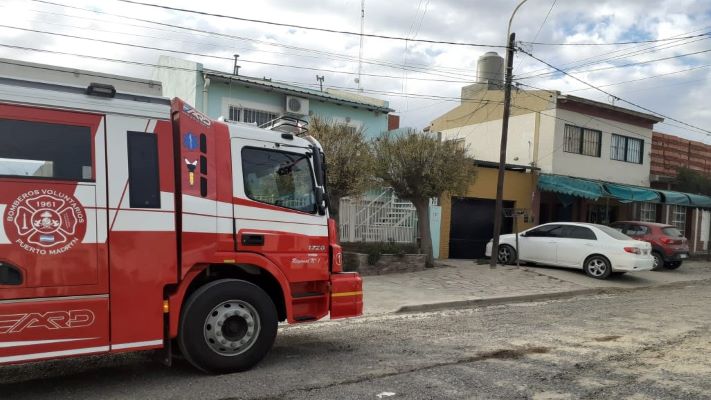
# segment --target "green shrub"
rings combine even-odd
[[[367,254],[367,261],[369,265],[375,265],[379,260],[383,254],[391,254],[401,257],[407,254],[414,254],[418,253],[417,246],[413,244],[390,242],[368,242],[342,243],[343,250],[346,252],[352,252],[356,253]]]

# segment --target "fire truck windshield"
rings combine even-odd
[[[243,148],[242,156],[245,190],[247,197],[260,202],[312,213],[316,212],[315,185],[309,160],[307,155],[274,150],[250,148]]]

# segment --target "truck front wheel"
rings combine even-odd
[[[232,279],[223,279],[208,283],[197,290],[189,297],[182,310],[178,340],[181,351],[187,360],[197,368],[209,373],[223,373],[247,370],[263,359],[272,347],[277,333],[277,314],[275,305],[269,296],[259,287],[249,282]]]

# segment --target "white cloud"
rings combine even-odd
[[[355,88],[354,75],[358,67],[359,37],[348,36],[188,14],[109,0],[98,2],[87,0],[54,0],[63,4],[248,38],[244,40],[188,32],[169,27],[28,1],[10,0],[0,5],[0,24],[162,48],[226,57],[226,60],[176,54],[171,55],[199,61],[211,68],[230,71],[232,54],[240,54],[242,74],[316,86],[315,74],[325,75],[326,86]],[[553,0],[529,0],[515,18],[513,26],[518,40],[531,41],[539,30],[538,42],[577,43],[646,40],[710,31],[711,3],[703,0],[558,1],[545,24],[540,28]],[[475,76],[477,58],[488,50],[502,53],[502,49],[416,43],[399,41],[365,38],[363,56],[363,74],[390,76],[394,78],[363,76],[362,81],[367,95],[371,90],[390,94],[371,95],[387,99],[402,116],[402,124],[421,128],[442,113],[455,106],[464,82],[440,82],[444,80],[471,80]],[[502,45],[509,16],[518,0],[445,0],[424,2],[400,0],[381,2],[366,0],[365,32],[402,37],[417,30],[417,38]],[[339,30],[358,31],[360,27],[360,0],[315,0],[298,3],[282,0],[243,2],[173,0],[169,6]],[[706,99],[711,87],[710,68],[699,69],[642,81],[605,87],[610,93],[711,131],[711,122]],[[581,62],[594,63],[571,71],[580,71],[685,54],[711,48],[711,37],[675,42],[617,46],[532,46],[533,54],[556,65],[568,68]],[[3,44],[152,63],[156,62],[161,52],[1,28]],[[711,63],[711,52],[625,68],[613,68],[596,72],[582,72],[575,75],[596,85],[604,85],[666,73]],[[0,56],[147,78],[151,76],[151,68],[89,59],[0,48]],[[529,84],[563,91],[583,89],[584,85],[570,78],[557,75],[525,80]],[[514,73],[520,77],[549,70],[523,54],[518,54]],[[665,125],[659,125],[657,129],[711,142],[710,138]],[[336,73],[258,64],[250,61],[341,71]],[[585,90],[574,93],[606,102],[608,96],[593,90]],[[451,100],[403,97],[402,92],[447,97]],[[597,63],[614,55],[620,58]],[[419,71],[403,72],[402,66]],[[168,4],[157,0],[145,0],[160,4]]]

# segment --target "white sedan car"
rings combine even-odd
[[[498,256],[499,263],[506,264],[514,263],[517,256],[522,261],[555,266],[583,269],[586,274],[596,279],[605,279],[615,272],[647,271],[652,269],[654,262],[649,243],[633,239],[612,228],[602,225],[583,223],[560,223],[542,224],[519,234],[519,251],[516,247],[515,234],[501,235]],[[486,256],[491,258],[492,248],[492,240],[486,245]]]

